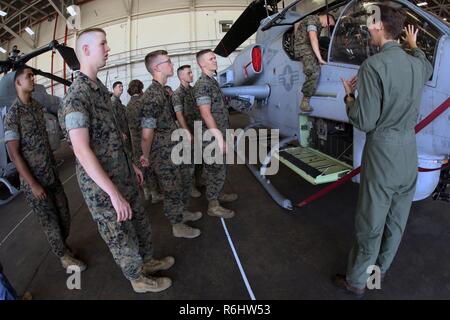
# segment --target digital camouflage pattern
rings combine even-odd
[[[109,92],[99,79],[93,81],[84,74],[80,72],[70,87],[62,103],[60,115],[60,122],[64,123],[67,133],[72,129],[83,128],[88,129],[91,149],[97,158],[102,167],[121,193],[130,204],[133,212],[133,219],[122,222],[117,222],[117,215],[109,197],[88,175],[77,159],[77,175],[80,188],[88,207],[102,237],[108,246],[116,262],[121,268],[126,278],[130,280],[139,278],[142,273],[143,262],[152,259],[152,251],[151,232],[149,218],[145,213],[140,200],[136,178],[132,166],[131,154],[128,154],[125,148],[117,118],[114,112]]]
[[[48,197],[43,200],[38,200],[33,194],[30,186],[21,178],[21,188],[24,192],[28,205],[36,215],[47,237],[53,253],[61,258],[67,250],[65,242],[69,234],[70,226],[70,215],[67,198],[62,185],[59,179],[55,159],[49,143],[44,116],[44,110],[35,99],[31,99],[30,105],[25,105],[17,98],[10,108],[5,118],[5,142],[16,140],[20,140],[20,151],[32,175],[44,189]]]
[[[217,81],[203,73],[194,85],[194,94],[196,101],[197,107],[204,105],[210,105],[211,109],[211,113],[216,122],[218,128],[226,139],[226,131],[229,127],[229,113],[224,100],[224,96]],[[203,164],[203,175],[206,186],[206,196],[208,201],[217,200],[224,186],[226,175],[226,165],[224,160],[223,164]],[[202,119],[203,130],[208,130],[206,124]],[[203,148],[204,148],[212,142],[203,142]]]
[[[164,193],[164,213],[172,225],[182,222],[183,214],[189,198],[192,179],[192,173],[189,165],[175,165],[172,161],[171,157],[172,149],[179,143],[171,141],[171,136],[173,131],[178,129],[175,114],[171,100],[163,85],[154,80],[142,97],[143,108],[142,109],[142,128],[154,129],[154,138],[149,159],[150,165],[155,173]]]
[[[194,122],[201,120],[201,117],[197,107],[196,108],[196,103],[194,93],[194,89],[190,85],[187,87],[180,85],[174,92],[172,96],[172,101],[174,108],[174,112],[182,112],[186,120],[188,126],[192,134],[194,131]]]
[[[56,162],[49,143],[44,114],[44,110],[35,99],[31,99],[30,105],[25,105],[17,98],[13,103],[5,117],[4,121],[5,127],[5,142],[13,140],[20,140],[20,149],[23,157],[27,163],[29,169],[38,182],[43,186],[51,185],[57,180]],[[21,179],[22,186],[26,185],[25,181]]]
[[[294,55],[303,62],[303,71],[305,75],[305,80],[302,88],[302,92],[305,97],[310,97],[315,94],[320,76],[320,65],[310,43],[309,34],[310,31],[316,31],[319,38],[322,28],[318,15],[310,15],[300,22],[294,33]]]
[[[125,110],[126,115],[129,129],[131,135],[131,139],[133,152],[133,161],[143,172],[145,180],[144,183],[151,191],[155,191],[159,190],[157,179],[151,167],[147,168],[143,168],[140,163],[140,157],[142,154],[141,144],[142,136],[141,118],[142,108],[142,103],[139,95],[133,95],[130,100]]]
[[[115,112],[116,118],[118,121],[119,129],[122,134],[122,139],[127,153],[132,156],[133,155],[132,144],[131,138],[130,131],[127,119],[125,107],[121,102],[120,98],[116,97],[117,96],[112,95],[111,99],[113,106],[113,111]]]

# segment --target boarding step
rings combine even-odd
[[[332,182],[336,181],[353,169],[350,165],[333,158],[317,150],[307,147],[294,147],[288,148],[275,153],[274,155],[281,162],[310,183],[315,185]]]

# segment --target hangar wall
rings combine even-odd
[[[171,54],[175,69],[181,64],[192,64],[195,78],[199,76],[199,70],[195,61],[195,52],[205,48],[214,48],[225,34],[222,30],[222,24],[232,21],[234,22],[252,0],[100,0],[96,0],[81,5],[81,29],[92,27],[101,27],[105,29],[109,45],[111,49],[107,66],[99,74],[99,78],[111,89],[112,83],[118,80],[124,82],[125,90],[122,101],[126,103],[130,97],[126,94],[127,84],[133,79],[140,79],[147,87],[152,79],[145,69],[143,62],[145,55],[152,50],[165,49]],[[60,17],[51,21],[46,21],[34,26],[36,34],[34,40],[26,33],[21,34],[22,38],[29,44],[34,42],[36,47],[40,47],[51,42],[55,31],[55,37],[60,43],[64,42],[66,27],[65,21]],[[34,67],[49,72],[51,68],[51,52],[38,56],[28,63]],[[14,39],[6,46],[8,51],[16,44],[22,52],[30,52],[32,47],[25,45],[22,39]],[[54,57],[54,75],[63,76],[63,61],[57,53]],[[218,57],[219,69],[226,68],[233,60],[235,53],[226,59]],[[75,32],[68,29],[67,38],[67,45],[74,47],[75,43]],[[64,93],[64,86],[55,84],[53,93],[61,97]],[[37,82],[45,85],[50,93],[50,80],[39,76]],[[179,83],[175,75],[167,83],[175,89]],[[243,44],[241,48],[255,41],[253,37]],[[70,76],[71,71],[67,69],[67,75]]]

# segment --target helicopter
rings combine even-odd
[[[17,97],[14,82],[15,71],[20,67],[25,66],[28,61],[44,53],[57,50],[69,67],[74,71],[79,69],[79,63],[73,48],[61,44],[54,40],[48,44],[29,53],[20,55],[18,50],[15,47],[6,61],[0,61],[0,74],[4,74],[0,81],[0,183],[0,187],[2,184],[7,187],[8,195],[4,198],[0,199],[0,205],[6,204],[15,198],[20,192],[12,182],[17,175],[17,171],[13,163],[9,158],[4,140],[4,133],[5,135],[3,120],[11,105]],[[50,144],[52,151],[58,149],[63,136],[58,121],[57,115],[58,109],[61,99],[55,96],[49,95],[43,85],[36,84],[32,96],[40,105],[45,106],[44,115]],[[46,72],[27,66],[32,69],[35,75],[40,75],[70,87],[71,81],[62,78]]]
[[[434,68],[433,74],[424,88],[418,122],[424,119],[440,105],[446,104],[446,109],[416,136],[420,168],[414,201],[421,200],[431,195],[440,181],[441,169],[448,161],[450,150],[450,111],[448,107],[450,94],[450,25],[406,0],[378,1],[342,0],[293,1],[281,11],[277,11],[278,1],[256,0],[249,5],[214,50],[219,56],[226,57],[256,32],[256,42],[243,49],[238,55],[231,66],[219,72],[216,77],[226,97],[244,98],[252,102],[247,108],[237,110],[248,115],[251,124],[243,130],[261,127],[279,130],[282,140],[271,148],[269,154],[259,167],[250,164],[246,165],[256,178],[275,201],[283,208],[293,210],[292,201],[282,195],[270,181],[267,174],[268,165],[275,158],[312,184],[317,185],[335,182],[354,172],[361,164],[362,151],[365,143],[365,134],[349,124],[344,101],[345,92],[340,77],[348,79],[355,75],[363,61],[379,51],[371,44],[367,24],[370,13],[369,6],[383,3],[402,10],[405,14],[405,25],[411,24],[419,29],[417,44],[424,52]],[[321,66],[321,74],[316,93],[310,100],[313,112],[301,115],[298,105],[302,98],[300,90],[304,77],[302,64],[294,54],[293,45],[294,25],[310,14],[332,13],[336,20],[334,28],[324,28],[319,39],[321,54],[327,63]],[[400,44],[405,51],[410,51],[405,40],[400,38]],[[359,176],[354,175],[353,182],[359,182]]]

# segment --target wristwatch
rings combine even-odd
[[[344,103],[347,103],[347,98],[350,97],[354,100],[356,100],[355,95],[353,93],[349,93],[345,95],[344,98]]]

